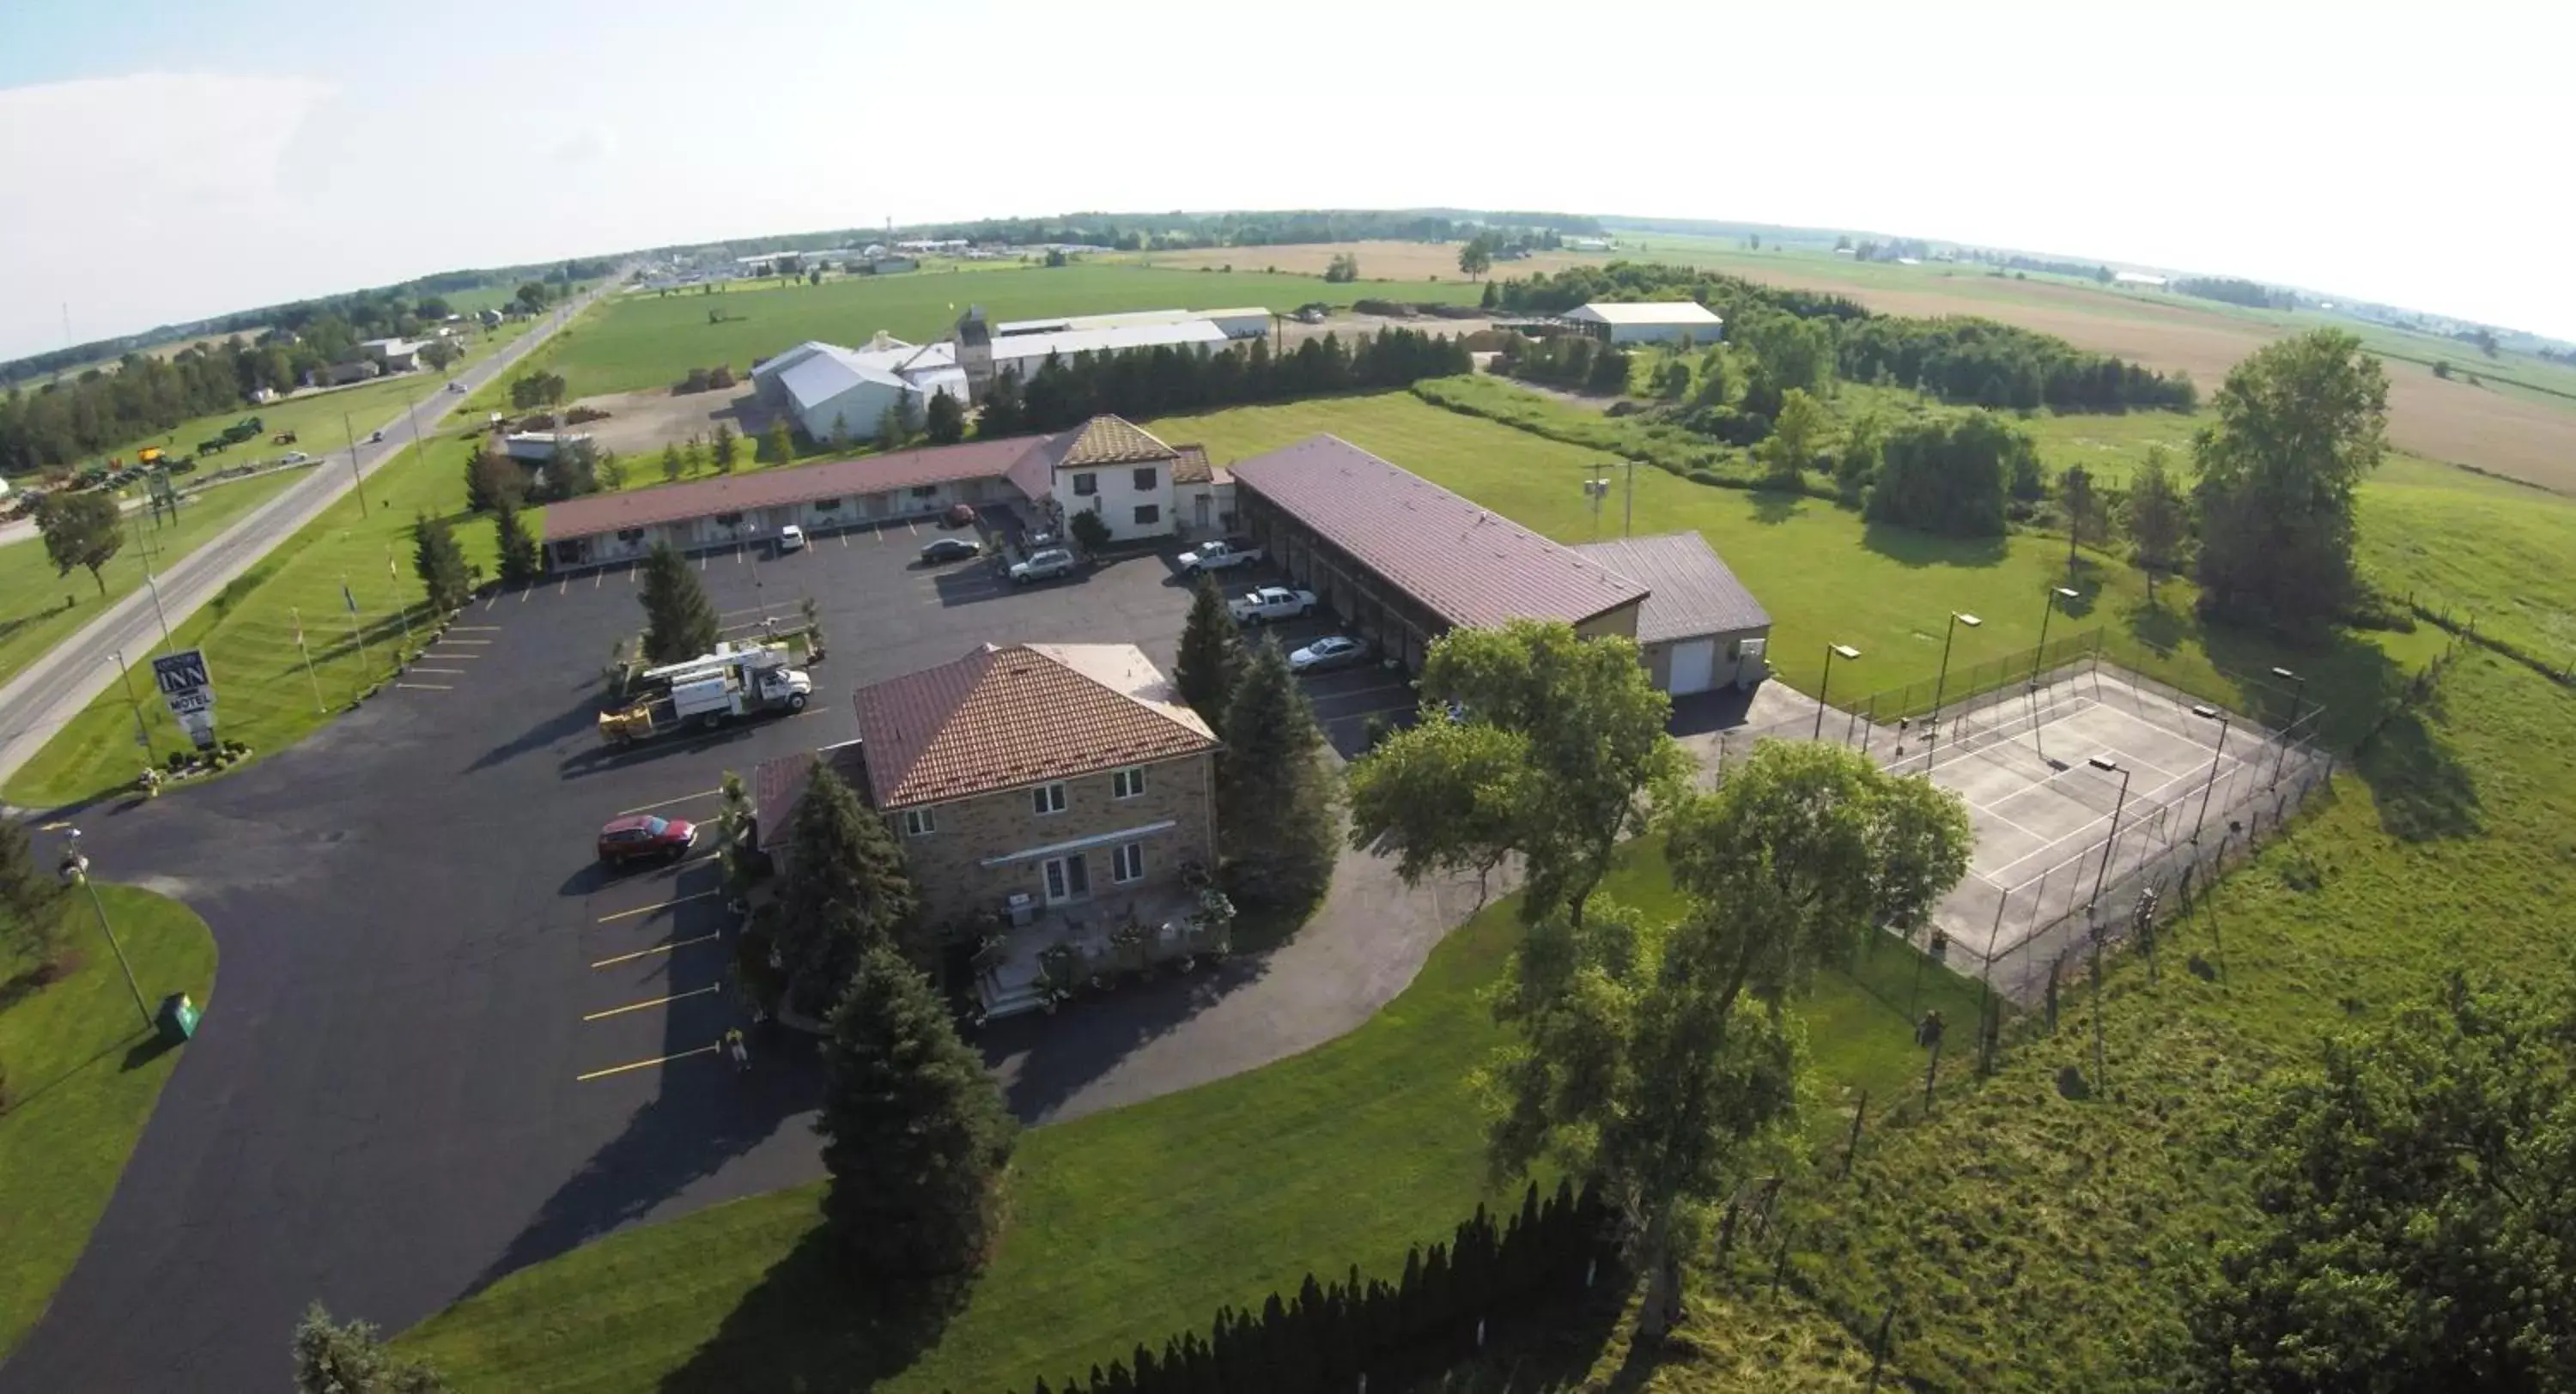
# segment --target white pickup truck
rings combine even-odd
[[[1302,617],[1312,611],[1317,599],[1314,592],[1277,587],[1267,587],[1248,592],[1229,601],[1229,611],[1237,624],[1255,624]]]
[[[1244,538],[1228,538],[1211,541],[1181,555],[1178,562],[1185,574],[1228,569],[1260,561],[1265,555],[1264,549]]]

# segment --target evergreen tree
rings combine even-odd
[[[718,615],[685,559],[666,542],[657,542],[647,558],[641,580],[641,599],[647,622],[643,643],[645,658],[657,665],[679,662],[711,652],[719,634]]]
[[[1174,670],[1174,683],[1182,699],[1219,734],[1245,662],[1243,639],[1212,574],[1201,572],[1194,583],[1194,600],[1181,638]]]
[[[417,516],[415,526],[415,570],[426,591],[429,607],[434,613],[446,613],[463,606],[472,588],[472,578],[461,550],[447,522],[423,512]]]
[[[954,396],[944,391],[932,395],[926,408],[925,431],[930,441],[936,444],[954,444],[964,439],[966,425],[963,408]]]
[[[0,818],[0,962],[14,957],[23,964],[40,965],[52,961],[60,946],[60,920],[55,908],[62,887],[55,876],[37,864],[23,823],[13,818]]]
[[[848,990],[833,1013],[826,1094],[814,1129],[824,1137],[823,1158],[830,1177],[822,1208],[830,1230],[853,1269],[871,1279],[921,1279],[963,1274],[979,1267],[991,1251],[1000,1222],[1002,1191],[1017,1129],[979,1055],[959,1039],[948,1010],[923,976],[891,948],[878,942],[861,953]]]
[[[980,409],[976,432],[978,439],[996,439],[1021,434],[1029,429],[1019,383],[1016,374],[1004,373],[996,377],[988,386]]]
[[[719,421],[713,433],[711,449],[714,462],[719,472],[730,473],[738,460],[740,441],[729,423]]]
[[[759,461],[774,465],[785,465],[793,460],[793,442],[792,429],[783,415],[771,422],[764,435],[759,453]]]
[[[676,482],[681,476],[685,467],[677,442],[667,443],[661,459],[662,474],[667,482]]]
[[[481,513],[492,511],[506,501],[514,505],[523,501],[526,491],[526,479],[518,463],[486,444],[477,447],[467,462],[467,507],[470,512]]]
[[[294,1386],[298,1394],[443,1394],[449,1387],[429,1364],[397,1358],[386,1349],[374,1325],[361,1321],[337,1324],[317,1301],[308,1306],[293,1336]]]
[[[516,507],[506,501],[498,507],[496,515],[496,533],[501,580],[512,585],[524,585],[534,582],[543,570],[538,545],[526,528]]]
[[[880,413],[875,426],[874,438],[881,449],[890,451],[902,448],[907,442],[908,433],[904,414],[899,403],[889,402]]]
[[[1218,792],[1219,822],[1228,887],[1237,898],[1256,904],[1304,906],[1319,898],[1330,881],[1340,829],[1335,784],[1320,757],[1325,737],[1310,705],[1276,644],[1266,640],[1251,652],[1219,730],[1235,733],[1222,754]]]
[[[837,1000],[860,951],[870,943],[885,942],[918,953],[930,947],[919,942],[914,923],[919,902],[898,847],[882,820],[862,805],[849,785],[827,766],[818,763],[788,830],[787,875],[781,888],[779,952],[794,979],[799,1004],[819,1013]]]

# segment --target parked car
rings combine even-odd
[[[1077,569],[1077,563],[1071,551],[1060,548],[1050,548],[1031,553],[1026,559],[1011,566],[1007,573],[1011,583],[1024,585],[1071,575]]]
[[[677,860],[694,845],[697,835],[696,825],[686,820],[640,815],[615,818],[601,828],[597,842],[597,855],[601,862],[615,866],[653,858]]]
[[[920,556],[923,563],[935,564],[968,559],[980,555],[981,547],[972,539],[956,537],[934,539],[920,549]]]
[[[1177,561],[1185,573],[1216,571],[1250,564],[1261,560],[1265,554],[1264,549],[1245,538],[1227,538],[1208,542],[1193,550],[1182,553]]]
[[[789,524],[781,527],[776,540],[776,552],[782,555],[803,549],[807,543],[807,537],[799,525]]]
[[[1296,590],[1280,587],[1264,587],[1229,600],[1229,610],[1238,624],[1256,624],[1301,617],[1311,612],[1317,602],[1313,591]]]
[[[1368,658],[1368,648],[1362,641],[1345,635],[1332,635],[1317,640],[1290,653],[1287,660],[1293,672],[1302,673],[1320,672],[1359,664]]]
[[[958,528],[971,527],[976,523],[977,515],[972,505],[959,502],[948,509],[942,518],[946,526]]]
[[[290,451],[283,457],[281,463],[288,465],[299,465],[313,462],[309,454],[299,451]]]

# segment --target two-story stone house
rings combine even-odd
[[[1050,914],[1079,923],[1110,922],[1175,899],[1187,868],[1215,865],[1214,736],[1141,651],[1130,644],[983,646],[951,663],[864,687],[855,695],[867,797],[902,845],[928,923],[963,925],[994,915],[1024,928]]]

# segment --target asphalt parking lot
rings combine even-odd
[[[300,745],[238,775],[156,801],[84,814],[87,847],[104,874],[179,894],[214,926],[223,952],[218,993],[88,1250],[45,1320],[0,1374],[0,1389],[261,1387],[283,1379],[284,1334],[308,1299],[397,1329],[500,1275],[620,1226],[811,1178],[819,1163],[804,1119],[814,1093],[812,1052],[755,1050],[751,1073],[738,1079],[714,1046],[741,1014],[727,985],[732,942],[709,845],[678,865],[609,873],[593,862],[600,823],[626,811],[711,820],[722,773],[856,735],[850,691],[994,641],[1133,642],[1168,667],[1191,596],[1160,557],[1120,559],[1077,580],[1014,590],[978,561],[925,569],[914,554],[937,530],[924,524],[822,537],[790,556],[716,553],[695,560],[727,625],[756,634],[764,612],[793,624],[804,596],[815,598],[829,645],[807,711],[612,753],[593,730],[612,645],[641,629],[634,567],[610,567],[478,601],[397,684]],[[1382,674],[1364,668],[1313,680],[1338,729],[1387,695]]]

